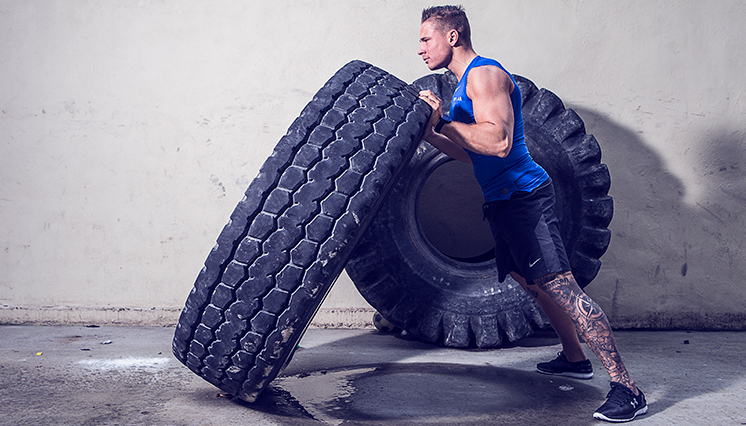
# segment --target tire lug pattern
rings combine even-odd
[[[382,70],[360,61],[353,61],[343,67],[320,89],[283,136],[246,191],[217,240],[187,299],[174,335],[172,352],[188,368],[225,391],[252,403],[288,361],[296,345],[335,279],[341,273],[353,247],[372,220],[420,141],[431,110],[405,83]]]

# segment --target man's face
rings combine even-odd
[[[425,62],[430,70],[435,70],[446,67],[450,62],[452,54],[452,49],[447,39],[447,34],[441,31],[438,27],[434,19],[429,19],[421,24],[420,33],[420,47],[418,53]]]

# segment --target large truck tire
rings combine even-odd
[[[494,256],[494,242],[481,210],[482,196],[470,166],[454,161],[423,141],[382,208],[349,259],[346,270],[363,297],[389,322],[421,340],[456,347],[494,348],[530,335],[534,329],[546,327],[549,323],[536,304],[511,277],[498,284]],[[585,132],[583,121],[554,94],[546,89],[539,90],[529,79],[515,76],[522,95],[526,143],[532,156],[552,176],[556,197],[555,212],[559,220],[561,233],[573,272],[580,286],[585,287],[598,273],[601,263],[599,258],[606,250],[610,241],[610,232],[607,228],[613,214],[613,200],[607,195],[610,185],[610,175],[605,164],[600,163],[601,151],[596,139]],[[413,83],[419,89],[430,89],[440,96],[447,111],[457,79],[449,72],[443,75],[429,75]],[[468,225],[482,230],[457,230],[444,218],[449,210],[456,211],[457,220],[469,216]],[[472,232],[476,235],[464,245],[473,251],[467,253],[454,251],[459,244],[444,237]],[[444,170],[448,173],[439,183],[431,185],[434,176]]]
[[[172,345],[175,356],[191,370],[224,391],[252,403],[290,359],[297,344],[334,281],[342,271],[352,249],[377,212],[396,179],[418,145],[430,114],[430,109],[407,84],[382,70],[360,61],[353,61],[339,70],[314,97],[282,137],[235,209],[206,260],[187,299],[176,328]]]

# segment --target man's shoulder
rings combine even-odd
[[[469,73],[468,78],[468,85],[475,87],[484,86],[492,88],[498,88],[502,87],[507,88],[511,88],[513,83],[509,74],[501,67],[499,65],[485,64],[472,68]]]
[[[487,65],[487,66],[491,65],[494,66],[501,67],[501,65],[497,60],[490,58],[479,56],[474,59],[476,60],[475,61],[474,66],[477,67],[483,66]]]

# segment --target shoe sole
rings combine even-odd
[[[593,376],[593,372],[587,373],[579,373],[569,372],[555,373],[541,370],[537,368],[537,372],[547,375],[562,376],[585,380],[591,379]]]
[[[628,422],[634,420],[638,415],[642,415],[646,413],[648,408],[646,405],[634,413],[631,418],[619,419],[615,419],[607,417],[602,414],[597,412],[593,414],[593,418],[609,422],[617,423]]]

